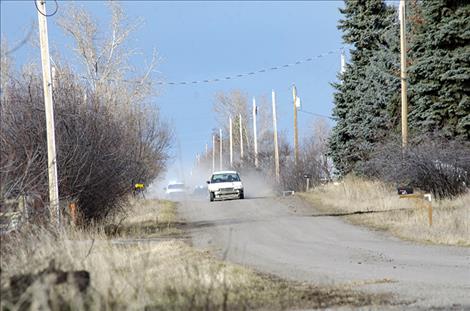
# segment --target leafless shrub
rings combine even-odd
[[[306,191],[306,179],[309,178],[309,187],[313,187],[320,184],[325,177],[322,170],[322,155],[317,151],[313,145],[306,142],[302,147],[300,151],[299,158],[296,165],[294,160],[293,149],[288,157],[285,158],[282,168],[281,175],[281,187],[285,190]]]
[[[432,193],[436,198],[452,198],[468,191],[470,183],[470,143],[467,141],[453,141],[434,135],[420,137],[415,142],[411,142],[405,150],[402,149],[398,139],[394,139],[378,148],[370,160],[359,167],[358,171],[367,176],[376,177],[384,181],[395,183],[398,185],[407,185],[418,188],[424,191]]]
[[[289,151],[289,156],[286,157],[281,172],[281,185],[285,190],[306,191],[306,178],[309,177],[309,187],[314,187],[325,181],[331,180],[332,172],[332,166],[331,161],[326,157],[327,149],[327,141],[330,131],[329,126],[322,120],[315,120],[312,124],[310,133],[301,143],[299,147],[299,159],[295,165],[293,151]]]
[[[149,182],[164,170],[171,137],[170,131],[160,120],[157,110],[137,103],[125,113],[112,111],[110,103],[78,83],[78,78],[65,68],[61,68],[61,80],[54,89],[55,120],[60,199],[74,200],[78,203],[80,214],[85,222],[102,220],[116,212],[135,182]],[[44,105],[41,80],[38,75],[28,74],[11,85],[8,95],[1,108],[0,155],[1,199],[15,197],[21,194],[33,194],[47,201],[47,158]]]

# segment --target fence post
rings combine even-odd
[[[69,210],[72,222],[72,226],[75,226],[77,222],[77,208],[76,203],[73,202],[69,204]]]
[[[429,226],[432,226],[433,220],[433,211],[431,202],[432,200],[431,194],[425,194],[424,193],[423,198],[426,202],[426,203],[428,210],[428,216]]]
[[[415,205],[418,207],[423,207],[427,208],[428,212],[428,220],[429,226],[432,226],[433,220],[433,214],[432,216],[433,211],[431,202],[432,200],[431,194],[423,194],[403,193],[405,194],[399,194],[400,199],[401,198],[414,199]],[[420,199],[424,201],[419,201]],[[400,189],[399,188],[399,193],[400,193]]]

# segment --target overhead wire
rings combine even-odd
[[[261,69],[237,74],[227,75],[224,77],[214,78],[210,78],[198,80],[186,81],[170,81],[168,82],[164,81],[152,82],[156,85],[171,85],[175,86],[200,84],[211,83],[233,80],[245,77],[282,69],[299,65],[306,63],[311,62],[317,59],[338,53],[339,49],[336,49],[311,57],[304,58],[291,63],[276,66],[268,67]],[[124,79],[104,79],[105,81],[116,82],[122,82],[140,84],[144,83],[143,81]],[[99,81],[99,78],[93,78],[82,76],[81,78],[86,80],[90,79],[92,80]],[[151,82],[146,82],[146,84],[152,84]]]
[[[19,49],[27,43],[30,39],[34,30],[34,25],[31,25],[31,26],[28,32],[23,39],[18,42],[14,47],[9,50],[5,52],[5,55],[9,55],[13,53]]]
[[[270,71],[278,70],[298,65],[305,63],[310,62],[316,59],[331,55],[339,50],[331,50],[327,52],[317,55],[317,56],[305,58],[294,62],[276,66],[264,68],[258,70],[242,73],[230,75],[223,77],[208,79],[197,80],[189,81],[172,81],[168,82],[162,81],[157,82],[154,84],[161,85],[191,85],[205,83],[211,83],[224,81],[231,80],[248,76],[257,75],[255,74],[264,73]]]
[[[331,116],[321,114],[308,111],[302,110],[299,109],[298,111],[302,113],[308,114],[320,117],[327,118],[333,120],[334,120],[336,119]]]

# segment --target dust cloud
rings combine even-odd
[[[201,168],[200,170],[196,168],[180,177],[176,178],[168,174],[165,178],[155,181],[146,188],[145,195],[147,198],[156,199],[170,199],[178,201],[189,200],[208,199],[207,181],[209,180],[212,174],[211,170]],[[254,198],[269,197],[275,196],[276,194],[275,188],[271,177],[260,171],[255,169],[242,169],[237,172],[239,173],[244,186],[245,196],[246,199]],[[185,193],[177,196],[170,197],[166,194],[164,189],[168,184],[170,182],[177,182],[183,182],[186,186]]]

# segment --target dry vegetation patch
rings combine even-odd
[[[133,309],[140,310],[234,310],[256,309],[275,310],[295,308],[322,308],[334,306],[377,306],[393,303],[390,296],[357,292],[349,287],[320,287],[287,281],[254,272],[250,269],[218,260],[206,252],[197,251],[181,240],[174,240],[157,242],[150,240],[140,242],[118,243],[99,228],[90,231],[69,230],[57,234],[40,227],[29,227],[15,236],[3,237],[1,248],[1,301],[0,306],[2,310],[32,309],[121,310]],[[67,284],[59,284],[46,278],[39,279],[25,290],[15,294],[11,287],[11,278],[18,275],[43,273],[51,261],[61,271],[88,271],[91,285],[83,292]],[[167,202],[146,201],[133,204],[139,211],[122,222],[120,226],[130,226],[134,224],[150,222],[172,224],[176,219],[175,204]],[[136,233],[131,230],[120,234]]]
[[[433,213],[433,224],[429,227],[427,210],[423,208],[416,208],[413,200],[400,199],[394,188],[378,181],[371,181],[348,175],[342,182],[334,184],[330,183],[316,188],[311,192],[300,195],[310,202],[317,208],[325,212],[344,213],[346,219],[356,224],[366,225],[371,228],[387,231],[403,239],[437,244],[470,246],[470,192],[454,199],[432,201]],[[372,212],[353,215],[357,212]]]
[[[176,237],[182,234],[182,230],[180,228],[180,224],[177,218],[177,203],[170,201],[150,199],[148,200],[137,200],[131,201],[130,205],[124,211],[124,216],[116,224],[112,224],[105,226],[105,230],[106,234],[115,238],[121,237],[124,238],[154,238],[165,237],[167,238]]]

